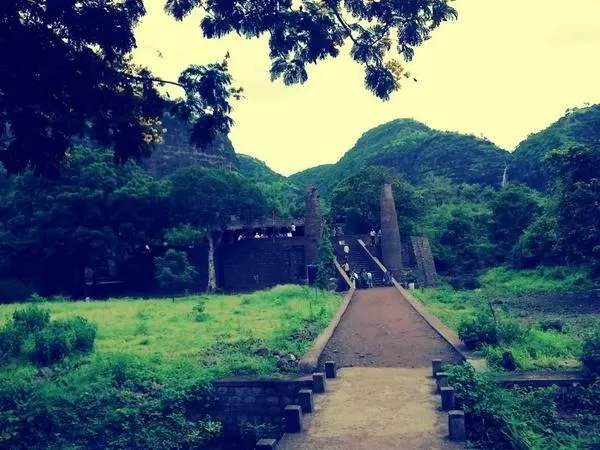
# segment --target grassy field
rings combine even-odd
[[[168,366],[175,362],[191,363],[210,378],[238,374],[278,375],[282,370],[272,353],[293,354],[299,359],[310,346],[314,338],[328,323],[340,304],[340,295],[299,286],[289,285],[245,295],[226,295],[194,296],[172,299],[121,299],[91,302],[48,302],[38,305],[49,310],[53,319],[65,318],[80,315],[96,323],[98,330],[94,357],[124,353],[136,355],[151,361],[157,366]],[[23,304],[0,305],[0,321],[4,322],[10,318],[14,310],[25,308]],[[194,307],[200,301],[204,301],[207,317],[202,321],[195,320]]]
[[[518,363],[519,368],[524,370],[545,368],[552,369],[578,366],[578,359],[581,349],[583,338],[600,326],[600,305],[584,299],[584,293],[594,287],[585,274],[575,269],[559,268],[543,268],[536,270],[514,271],[504,268],[495,268],[480,276],[481,288],[468,291],[455,291],[449,287],[417,290],[414,294],[428,309],[448,326],[457,331],[461,322],[474,316],[479,312],[489,312],[492,306],[497,316],[517,320],[523,327],[522,335],[508,346],[484,347],[481,352],[491,362],[497,362],[505,350],[510,349]],[[565,332],[543,331],[540,326],[540,321],[561,319],[565,324]]]

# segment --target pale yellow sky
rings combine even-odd
[[[530,133],[538,131],[562,116],[567,108],[589,103],[600,103],[600,28],[597,23],[600,12],[600,0],[458,0],[452,4],[460,13],[457,21],[447,23],[434,32],[431,39],[416,50],[415,58],[407,67],[418,83],[407,82],[387,103],[377,99],[364,88],[362,67],[350,60],[346,48],[339,57],[308,67],[309,81],[303,85],[285,87],[281,81],[270,82],[267,40],[248,40],[232,35],[220,40],[203,40],[199,25],[200,13],[194,13],[181,24],[162,12],[165,0],[145,0],[148,14],[137,29],[138,48],[135,54],[137,61],[150,67],[156,75],[175,80],[180,71],[190,64],[202,64],[221,60],[227,51],[231,52],[230,69],[236,85],[245,88],[245,98],[234,104],[234,125],[230,137],[237,152],[249,154],[265,161],[272,169],[285,175],[320,164],[335,162],[370,128],[393,119],[408,117],[421,121],[433,128],[485,136],[503,148],[511,150]]]

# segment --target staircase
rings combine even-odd
[[[383,286],[383,274],[381,270],[367,254],[358,242],[358,239],[363,239],[363,242],[367,243],[367,239],[363,236],[353,235],[339,235],[331,238],[337,260],[342,266],[345,261],[345,257],[343,249],[345,246],[338,243],[342,241],[350,247],[349,258],[350,272],[355,271],[358,275],[363,268],[368,272],[372,273],[374,286]],[[367,247],[372,254],[377,255],[378,251],[377,246],[368,245]]]

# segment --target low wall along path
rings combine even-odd
[[[432,328],[413,308],[395,287],[357,290],[348,308],[324,350],[320,361],[334,360],[339,369],[337,378],[327,381],[327,395],[315,397],[315,413],[305,416],[302,433],[286,434],[277,448],[286,450],[337,449],[400,449],[413,450],[458,449],[464,446],[447,441],[447,415],[439,410],[439,397],[434,395],[435,382],[431,377],[431,360],[438,358],[447,363],[462,363],[462,356]]]

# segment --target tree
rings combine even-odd
[[[169,249],[163,257],[155,257],[155,276],[161,287],[172,294],[182,290],[191,285],[196,274],[194,267],[190,264],[186,253],[182,251],[177,251],[173,249]]]
[[[411,185],[392,169],[378,166],[372,166],[363,169],[342,181],[334,188],[331,198],[331,216],[335,222],[344,218],[347,230],[361,234],[367,232],[373,227],[377,227],[380,221],[380,204],[381,188],[383,184],[390,183],[392,187],[400,229],[402,233],[410,234],[414,230],[415,221],[420,215],[419,199]]]
[[[517,242],[524,231],[540,211],[538,196],[535,191],[523,185],[511,184],[499,191],[491,203],[492,214],[493,218],[492,235],[492,241],[496,246],[495,252],[499,262],[503,262],[507,260],[513,247]]]
[[[243,222],[264,217],[268,211],[267,204],[260,190],[238,173],[220,169],[208,169],[197,166],[191,166],[177,171],[171,177],[171,201],[174,218],[177,222],[187,224],[196,229],[205,229],[209,247],[208,256],[208,290],[213,291],[216,287],[216,278],[214,260],[215,238],[220,239],[222,231],[234,216]]]
[[[600,260],[600,196],[600,145],[593,146],[573,146],[550,153],[547,160],[556,178],[556,189],[558,197],[558,234],[569,262],[598,264]]]
[[[317,287],[324,289],[328,288],[330,278],[335,277],[334,260],[334,252],[330,237],[329,228],[326,223],[321,226],[321,235],[319,245],[318,260],[318,264],[316,282]]]
[[[41,173],[56,173],[69,148],[71,137],[86,135],[113,149],[116,161],[145,157],[162,132],[160,118],[167,109],[190,122],[191,140],[202,147],[220,133],[227,134],[231,126],[231,100],[240,98],[241,90],[233,87],[226,61],[205,66],[193,65],[184,70],[176,81],[157,79],[147,68],[134,65],[130,54],[136,45],[133,29],[146,12],[142,0],[109,1],[103,0],[68,1],[40,0],[36,1],[2,1],[0,7],[0,50],[6,70],[0,70],[0,159],[10,172],[19,172],[30,166]],[[344,42],[351,41],[351,57],[365,67],[365,86],[379,98],[388,99],[391,92],[398,89],[400,77],[410,78],[397,61],[386,57],[393,47],[406,60],[413,58],[414,48],[422,44],[441,23],[456,17],[456,11],[444,0],[424,0],[416,2],[379,2],[324,0],[279,1],[269,0],[218,1],[214,0],[166,0],[165,9],[179,21],[197,8],[202,10],[201,28],[206,38],[220,38],[232,32],[249,39],[268,34],[272,79],[282,78],[285,84],[302,83],[308,79],[306,65],[337,55]],[[181,97],[169,102],[157,90],[166,84],[179,86]]]

